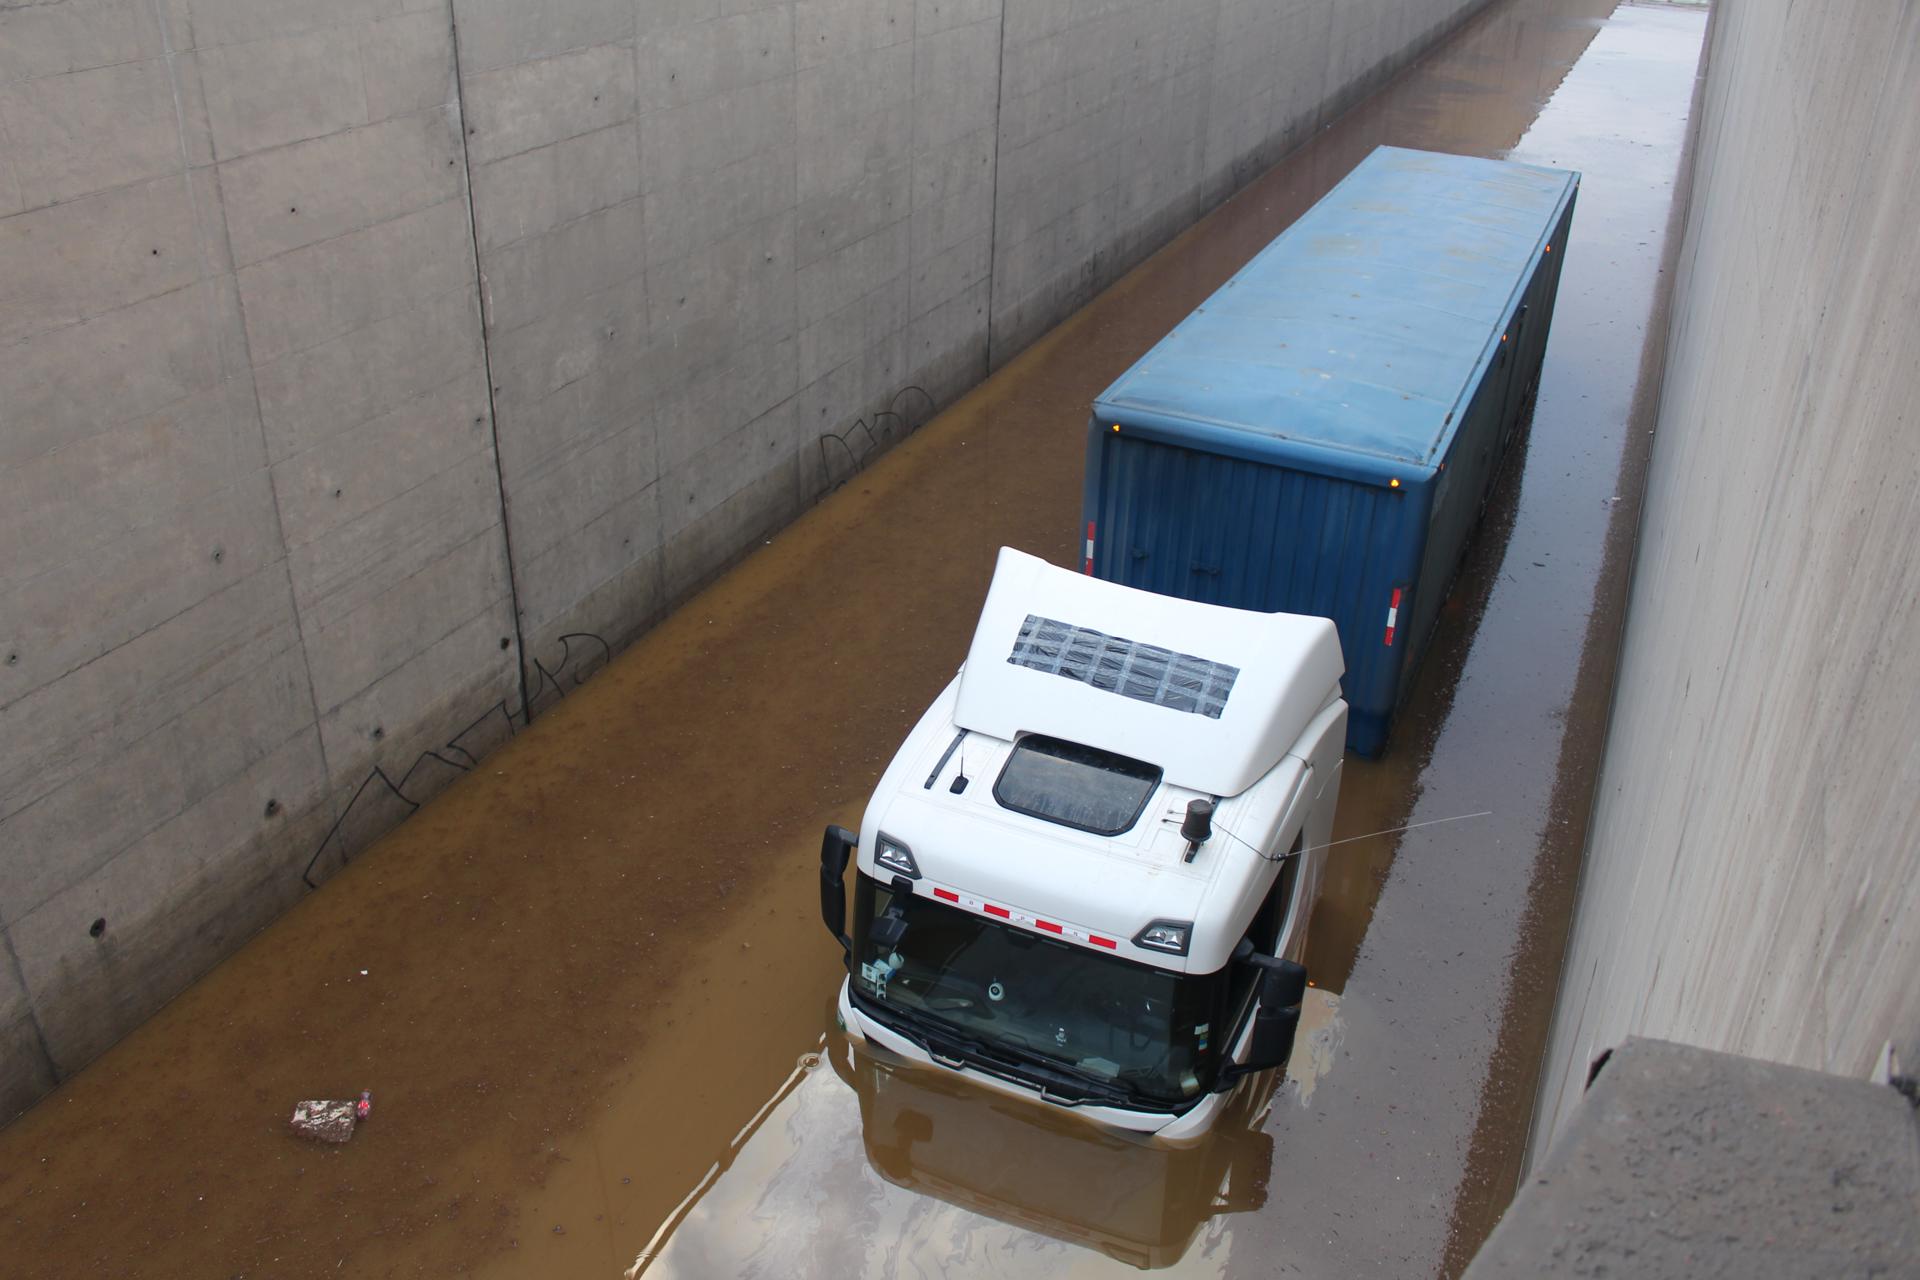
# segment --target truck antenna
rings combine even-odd
[[[1213,827],[1212,822],[1215,806],[1212,800],[1198,797],[1188,803],[1180,833],[1187,843],[1184,861],[1191,863],[1201,845],[1211,837]]]

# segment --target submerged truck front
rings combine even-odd
[[[875,791],[858,833],[830,827],[822,854],[823,915],[849,958],[839,1009],[850,1034],[900,1058],[951,1071],[988,1088],[1071,1109],[1103,1124],[1176,1141],[1204,1133],[1236,1080],[1286,1061],[1307,976],[1301,961],[1337,800],[1346,716],[1337,636],[1326,620],[1249,612],[1183,601],[1104,583],[1004,548],[965,666],[907,737]],[[843,876],[849,857],[857,854],[850,930]]]

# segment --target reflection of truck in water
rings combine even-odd
[[[1361,755],[1378,755],[1507,450],[1532,413],[1580,175],[1511,162],[1380,147],[1097,398],[1089,425],[1083,509],[1086,572],[1115,582],[1218,605],[1326,616],[1340,628],[1351,744]]]
[[[1003,549],[964,668],[913,728],[877,786],[858,834],[830,827],[822,851],[822,912],[849,961],[839,1012],[850,1034],[910,1060],[940,1066],[989,1088],[1061,1106],[1109,1126],[1185,1141],[1211,1126],[1236,1080],[1287,1061],[1305,988],[1304,943],[1337,801],[1346,717],[1336,630],[1326,619],[1246,612],[1132,590]],[[851,931],[848,935],[844,869],[857,850]]]
[[[1080,1252],[1088,1249],[1142,1269],[1196,1262],[1185,1274],[1216,1273],[1239,1252],[1234,1214],[1263,1207],[1274,1144],[1262,1129],[1278,1078],[1270,1072],[1235,1089],[1212,1131],[1199,1141],[1173,1146],[1075,1121],[1069,1116],[972,1087],[948,1073],[918,1068],[831,1033],[799,1066],[646,1243],[626,1273],[628,1280],[772,1280],[989,1274],[1011,1280],[1106,1274],[1110,1269]]]
[[[1147,1143],[1081,1124],[1064,1133],[1048,1126],[1046,1113],[913,1067],[897,1067],[869,1052],[856,1052],[848,1064],[859,1099],[866,1153],[871,1166],[890,1182],[978,1214],[1095,1250],[1142,1269],[1168,1267],[1181,1259],[1204,1224],[1222,1214],[1254,1211],[1264,1207],[1273,1153],[1272,1137],[1259,1129],[1278,1078],[1271,1073],[1235,1092],[1205,1141],[1175,1146]],[[1024,1160],[1013,1153],[1045,1156]]]

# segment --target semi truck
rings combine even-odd
[[[963,667],[912,728],[878,783],[857,831],[830,825],[821,850],[822,915],[849,968],[837,1002],[849,1035],[887,1054],[1168,1144],[1198,1139],[1215,1120],[1236,1083],[1287,1062],[1306,986],[1305,941],[1337,805],[1347,716],[1338,633],[1328,619],[1236,609],[1131,589],[1003,548]],[[850,912],[845,879],[854,864]]]
[[[1534,406],[1580,175],[1516,163],[1381,146],[1096,398],[1088,425],[1083,501],[1085,574],[1174,596],[1244,609],[1322,615],[1337,624],[1346,665],[1349,745],[1362,756],[1378,756],[1505,456]]]

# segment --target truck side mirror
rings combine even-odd
[[[821,852],[820,882],[822,918],[829,931],[842,946],[845,962],[850,969],[852,944],[846,933],[846,901],[844,883],[844,873],[858,841],[857,835],[838,825],[829,825],[825,830]]]
[[[1307,985],[1307,971],[1303,965],[1282,958],[1274,966],[1264,968],[1260,980],[1260,1001],[1262,1006],[1280,1009],[1296,1007],[1303,1002]]]
[[[1282,960],[1272,967],[1264,968],[1260,978],[1259,997],[1245,1069],[1250,1072],[1272,1068],[1284,1068],[1290,1057],[1300,1018],[1306,985],[1306,969],[1297,963]]]
[[[1258,1007],[1254,1017],[1246,1062],[1227,1066],[1222,1070],[1218,1087],[1224,1089],[1239,1079],[1263,1070],[1285,1067],[1290,1057],[1300,1018],[1307,980],[1307,970],[1296,962],[1255,955],[1249,954],[1235,956],[1260,968]]]

